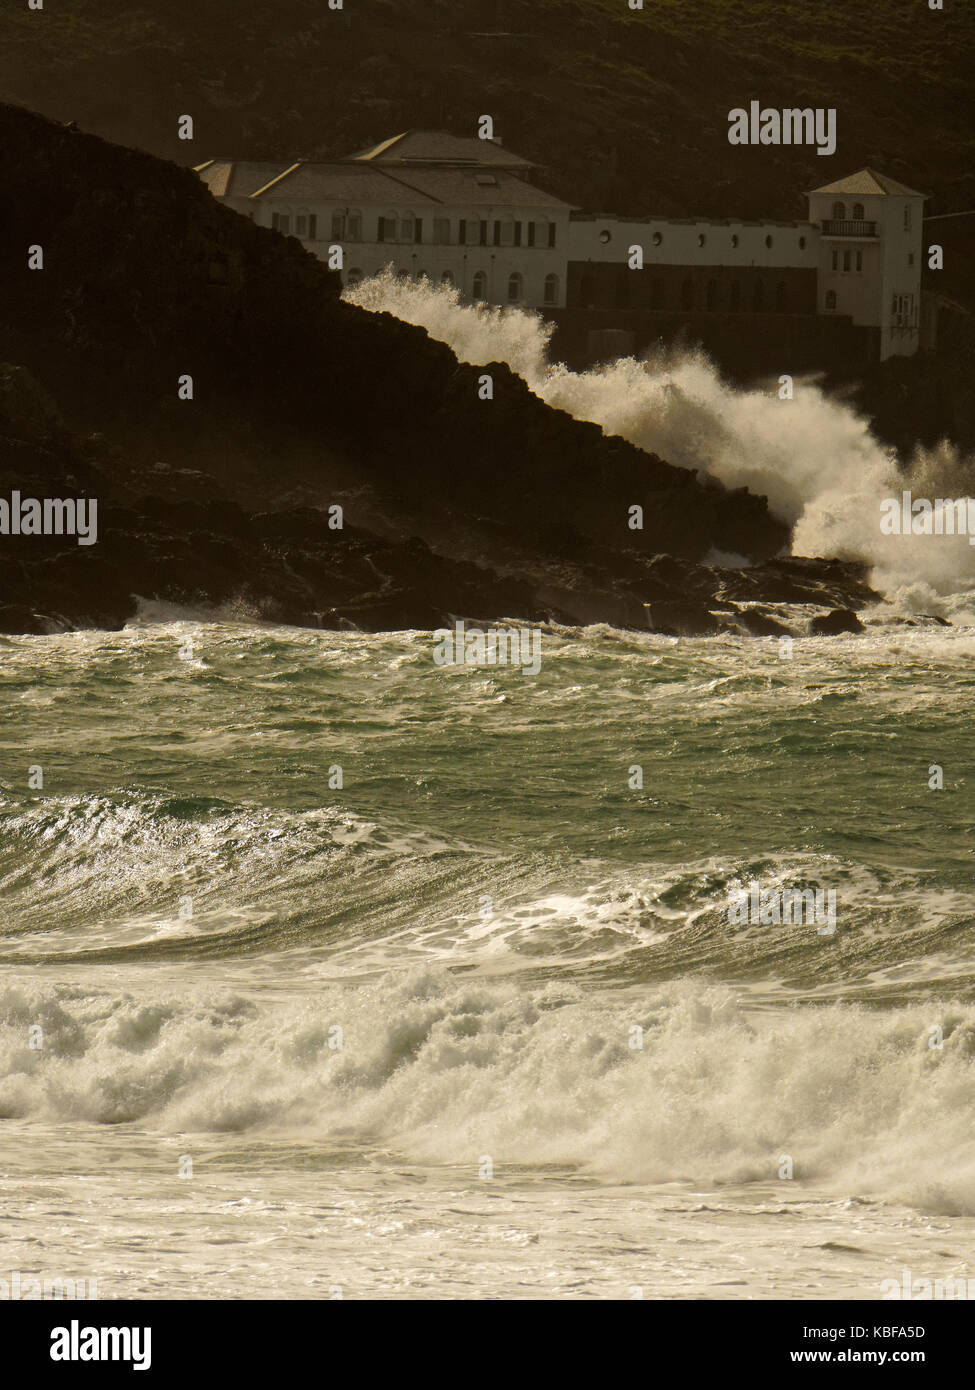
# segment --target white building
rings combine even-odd
[[[332,246],[342,246],[342,283],[354,283],[391,265],[408,275],[456,285],[465,298],[530,307],[559,307],[565,304],[566,258],[570,205],[528,183],[526,177],[536,166],[493,141],[463,139],[439,132],[410,131],[336,163],[295,162],[287,167],[215,160],[196,169],[215,195],[256,222],[298,237],[314,253],[326,259]]]
[[[342,284],[356,283],[391,264],[400,274],[456,285],[464,298],[502,305],[619,313],[654,312],[819,314],[844,318],[870,334],[871,356],[912,355],[919,347],[923,195],[868,168],[809,193],[808,222],[630,218],[583,213],[528,182],[536,166],[491,140],[465,139],[440,132],[408,131],[335,163],[300,161],[287,165],[212,160],[196,169],[214,195],[256,222],[294,236],[324,260],[341,247]],[[642,248],[643,279],[631,280],[630,249]]]
[[[866,169],[808,193],[811,220],[819,226],[819,312],[849,315],[855,324],[880,330],[880,361],[894,355],[914,355],[919,347],[923,216],[925,195],[872,170]]]

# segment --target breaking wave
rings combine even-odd
[[[461,303],[457,289],[398,277],[389,269],[345,292],[346,298],[369,311],[386,312],[424,328],[432,337],[448,344],[460,359],[478,365],[503,360],[546,402],[681,466],[714,476],[730,487],[744,486],[768,497],[772,510],[793,527],[793,553],[860,559],[872,565],[874,584],[911,611],[966,612],[975,623],[975,549],[965,536],[891,536],[880,534],[881,502],[910,487],[916,498],[965,498],[971,489],[971,467],[947,440],[931,451],[919,447],[907,470],[901,470],[893,453],[873,437],[868,422],[844,402],[829,396],[813,378],[797,382],[794,400],[779,400],[777,387],[740,389],[725,382],[703,351],[657,353],[640,362],[628,357],[578,374],[547,359],[553,327],[533,312]],[[938,597],[961,593],[966,600],[945,611]]]
[[[688,980],[607,1003],[565,983],[525,992],[494,982],[459,982],[441,970],[420,969],[382,977],[363,988],[336,987],[279,1000],[206,990],[110,992],[87,986],[7,983],[0,992],[0,1116],[113,1125],[135,1122],[168,1133],[266,1131],[337,1145],[391,1146],[414,1159],[475,1167],[488,1155],[496,1166],[551,1164],[575,1167],[608,1181],[730,1183],[774,1180],[788,1161],[796,1178],[864,1198],[883,1198],[949,1214],[975,1213],[975,1146],[968,1118],[975,1106],[975,1012],[960,1005],[877,1012],[839,1005],[802,1012],[746,1013],[728,989]],[[41,1026],[44,1048],[28,1047],[28,1028]],[[940,1160],[951,1153],[950,1176]]]

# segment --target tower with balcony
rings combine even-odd
[[[808,193],[810,222],[819,227],[818,312],[849,316],[854,324],[872,330],[878,359],[917,353],[920,340],[923,207],[927,196],[869,168]]]

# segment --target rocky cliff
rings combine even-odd
[[[0,175],[10,211],[0,246],[0,362],[0,496],[97,496],[100,508],[98,545],[79,547],[68,537],[0,536],[5,631],[36,630],[52,623],[118,625],[134,612],[136,597],[245,605],[277,621],[373,628],[434,625],[450,613],[647,624],[645,602],[665,599],[657,556],[664,552],[698,566],[712,548],[767,560],[782,549],[788,535],[761,498],[715,485],[544,405],[505,364],[471,368],[418,328],[341,302],[335,277],[295,241],[259,227],[216,203],[191,172],[15,108],[0,109]],[[834,568],[826,577],[830,604],[855,601],[861,578]],[[486,369],[494,379],[494,400],[481,400],[477,380]],[[628,529],[629,508],[643,507],[644,530]],[[327,507],[343,507],[342,529],[328,527]]]

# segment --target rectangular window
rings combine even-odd
[[[851,268],[851,253],[848,249],[843,252],[843,272],[849,272]]]
[[[518,220],[514,225],[514,245],[519,248],[522,244],[522,223]]]
[[[361,238],[361,216],[358,214],[350,214],[347,218],[346,236],[348,241],[359,241]]]
[[[400,226],[400,240],[407,243],[412,243],[414,239],[414,219],[406,217],[401,219]]]
[[[308,219],[308,238],[312,240],[317,239],[317,215],[311,214]]]
[[[528,247],[535,247],[535,223],[531,220],[527,225],[527,243]]]
[[[423,222],[421,218],[415,219],[414,232],[414,240],[415,244],[422,244],[423,236]]]
[[[859,249],[856,253],[856,268],[857,272],[862,272],[863,266],[863,253]]]
[[[434,218],[434,243],[440,245],[450,245],[450,219],[446,218]]]
[[[458,227],[458,244],[463,246],[466,245],[466,240],[467,222],[463,218],[459,220]]]
[[[387,241],[395,240],[396,228],[395,218],[388,218],[380,217],[378,220],[377,241],[381,243]]]
[[[908,253],[908,266],[913,267],[915,262],[915,258],[914,253]]]
[[[290,214],[272,213],[272,227],[286,235],[290,232]]]
[[[904,206],[904,229],[910,231],[912,226],[911,217],[911,207],[909,203]]]
[[[839,261],[839,253],[835,248],[832,252],[832,270],[837,272]]]
[[[553,222],[549,224],[548,233],[548,246],[553,249],[556,245],[556,224]]]
[[[331,237],[333,241],[341,241],[344,234],[344,224],[345,220],[343,214],[339,212],[334,212],[331,218]]]
[[[307,226],[308,220],[307,215],[298,214],[296,217],[296,234],[299,238],[306,239],[308,227]]]
[[[484,246],[488,245],[488,221],[481,221],[479,225],[479,241],[480,245]]]

